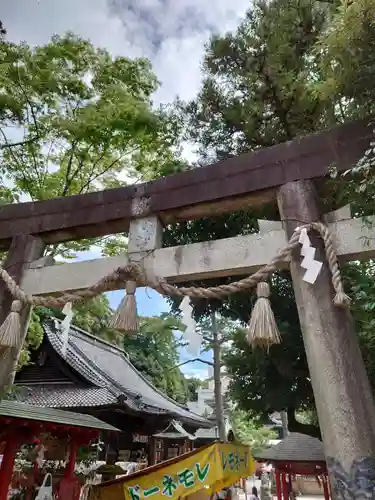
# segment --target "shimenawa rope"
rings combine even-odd
[[[86,299],[91,299],[107,291],[121,288],[125,285],[127,289],[127,295],[117,312],[113,326],[131,333],[137,329],[138,321],[136,312],[135,293],[136,286],[149,286],[164,295],[182,297],[187,296],[193,298],[211,298],[222,299],[230,294],[245,291],[268,279],[273,272],[290,257],[293,250],[299,246],[299,237],[302,229],[318,231],[323,241],[328,264],[332,277],[332,283],[335,293],[334,304],[339,307],[347,307],[350,303],[349,297],[345,294],[332,237],[328,229],[323,223],[313,222],[296,229],[286,246],[266,265],[251,275],[238,281],[213,287],[177,287],[168,283],[164,278],[146,276],[138,263],[130,263],[125,266],[119,267],[92,286],[86,289],[69,293],[65,292],[58,296],[39,296],[27,295],[17,284],[4,268],[0,268],[0,277],[5,283],[14,300],[12,307],[13,322],[9,316],[0,329],[0,347],[4,336],[9,347],[9,329],[14,336],[14,324],[18,322],[14,316],[21,307],[26,305],[62,308],[67,302],[76,303]],[[17,346],[17,338],[12,341]],[[260,297],[266,299],[264,292]]]

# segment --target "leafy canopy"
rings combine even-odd
[[[36,47],[8,42],[1,30],[0,49],[1,62],[0,67],[0,203],[14,203],[25,200],[42,200],[121,186],[131,182],[169,174],[181,168],[177,135],[178,123],[167,106],[155,108],[151,97],[159,85],[148,60],[113,57],[106,51],[95,47],[88,41],[69,33],[63,36],[55,36],[44,46]],[[75,306],[73,324],[106,340],[126,348],[134,364],[158,387],[179,401],[186,401],[188,392],[184,377],[178,369],[173,368],[178,362],[177,342],[172,331],[181,327],[175,318],[143,318],[142,323],[142,334],[135,338],[123,340],[123,336],[107,326],[112,313],[107,297],[103,296]],[[125,247],[126,240],[120,237],[110,236],[97,240],[83,240],[53,247],[47,252],[65,258],[74,258],[76,251],[89,250],[92,244],[99,246],[104,254],[116,254]],[[61,311],[41,308],[36,308],[33,313],[26,342],[21,353],[20,367],[30,362],[30,351],[38,348],[43,338],[42,321],[51,314],[62,318]]]
[[[374,75],[372,48],[375,13],[373,1],[345,2],[314,2],[310,0],[273,0],[269,2],[257,0],[234,33],[213,37],[207,48],[204,60],[204,76],[201,89],[196,99],[181,108],[187,138],[197,143],[201,164],[266,147],[366,115],[371,111]],[[269,353],[251,349],[244,339],[244,332],[239,330],[234,333],[232,346],[225,358],[228,369],[233,376],[232,395],[242,408],[259,416],[274,410],[288,409],[290,429],[319,435],[319,429],[312,427],[313,419],[301,423],[295,415],[314,414],[314,401],[290,275],[284,271],[273,278],[272,305],[283,336],[283,344],[270,349]],[[166,233],[165,239],[168,244],[187,243],[257,231],[257,218],[279,218],[276,206],[267,206],[260,210],[180,224]],[[372,267],[370,263],[362,266],[350,265],[347,270],[347,287],[355,296],[353,308],[359,329],[362,348],[370,375],[375,354],[372,348],[373,329],[367,314],[374,300],[374,288],[368,280]],[[343,200],[352,202],[357,213],[366,205],[373,208],[373,161],[365,161],[361,174],[346,185],[348,192],[343,192],[341,178],[318,186],[326,211],[336,208]],[[231,296],[224,304],[196,301],[195,310],[198,317],[206,314],[214,306],[225,316],[247,322],[254,296]],[[358,296],[360,290],[366,290],[365,295]]]
[[[235,438],[243,444],[251,447],[252,454],[258,454],[269,446],[269,441],[277,438],[277,433],[268,427],[260,425],[251,418],[248,413],[238,409],[233,409],[231,417],[231,421]]]
[[[140,330],[137,334],[124,337],[124,348],[133,364],[139,370],[162,391],[171,396],[177,401],[182,403],[187,401],[188,393],[186,382],[180,370],[176,366],[179,361],[179,355],[178,351],[179,343],[174,333],[183,330],[183,326],[177,318],[163,314],[159,317],[141,318]]]
[[[168,109],[152,110],[150,99],[157,83],[147,62],[141,60],[113,59],[106,53],[71,35],[54,39],[46,46],[32,50],[25,45],[0,44],[4,62],[0,68],[0,117],[4,135],[2,141],[3,171],[14,184],[0,185],[2,200],[15,200],[25,194],[33,199],[87,191],[120,184],[119,177],[137,175],[146,180],[181,169],[178,153],[176,135],[184,125],[187,137],[198,145],[201,164],[269,146],[365,115],[373,112],[374,71],[373,58],[375,8],[373,0],[318,2],[310,0],[257,0],[236,31],[223,37],[213,37],[206,50],[202,87],[196,99],[171,114]],[[271,348],[269,355],[249,348],[239,330],[233,334],[233,346],[226,356],[227,369],[234,375],[233,393],[240,406],[257,414],[287,408],[290,425],[303,432],[295,415],[314,413],[312,392],[289,273],[282,272],[274,278],[272,303],[284,338],[283,345]],[[260,210],[183,223],[167,228],[164,237],[166,245],[189,243],[257,231],[257,218],[278,218],[276,206],[268,206]],[[354,311],[367,368],[371,375],[373,368],[373,326],[371,316],[375,300],[371,263],[366,265],[350,265],[346,272],[347,287],[354,295]],[[357,212],[373,206],[373,143],[362,166],[347,185],[346,200],[354,202]],[[167,360],[158,352],[152,332],[144,328],[145,340],[135,339],[128,346],[136,362],[163,387],[169,386],[166,379],[161,380],[160,365]],[[254,295],[232,297],[223,304],[201,301],[194,303],[197,317],[204,317],[212,308],[219,309],[222,315],[243,321],[248,319]],[[320,191],[327,211],[343,200],[340,180],[326,191]],[[158,357],[158,365],[150,366],[136,345]],[[22,133],[13,140],[9,133],[11,125]],[[59,250],[70,256],[75,244]],[[87,165],[98,170],[87,172]]]
[[[54,36],[47,45],[32,48],[25,44],[15,44],[0,39],[0,155],[0,203],[17,202],[24,199],[39,200],[122,186],[143,176],[167,174],[180,168],[174,121],[170,119],[167,107],[157,109],[153,107],[152,95],[159,85],[147,59],[113,58],[107,51],[95,47],[88,41],[69,33],[64,36]],[[52,252],[70,258],[76,250],[87,250],[94,240],[61,245]],[[124,245],[123,240],[112,236],[97,242],[109,254],[119,251]]]

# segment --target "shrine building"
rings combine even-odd
[[[141,452],[148,457],[149,464],[176,453],[176,449],[168,451],[169,440],[158,437],[174,420],[186,434],[186,440],[182,441],[177,454],[190,450],[192,446],[188,436],[193,435],[199,429],[210,429],[213,425],[212,421],[196,414],[173,400],[156,388],[131,363],[125,351],[74,326],[70,326],[68,345],[64,356],[61,328],[61,323],[55,319],[51,319],[43,324],[44,340],[39,349],[32,354],[31,363],[17,374],[15,383],[18,387],[16,394],[17,400],[34,406],[56,408],[92,415],[122,431],[108,436],[104,431],[101,439],[106,443],[106,451],[116,455],[117,461],[128,461],[132,451]],[[104,450],[100,460],[105,458]]]

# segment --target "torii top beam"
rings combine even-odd
[[[8,205],[0,208],[0,249],[8,249],[13,237],[18,234],[29,234],[40,237],[47,243],[56,243],[78,239],[94,237],[127,231],[131,219],[156,213],[164,221],[197,219],[206,216],[238,210],[253,205],[268,202],[274,198],[276,188],[290,181],[323,177],[327,174],[329,167],[334,164],[341,170],[351,167],[363,154],[368,147],[372,132],[368,119],[336,127],[330,130],[231,158],[218,163],[188,171],[152,182],[97,192],[42,201]]]

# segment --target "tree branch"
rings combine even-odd
[[[75,141],[72,142],[70,157],[68,161],[67,169],[65,177],[65,182],[63,190],[61,196],[65,196],[68,194],[69,188],[71,184],[74,177],[74,175],[70,176],[71,172],[75,149],[76,145]]]
[[[265,67],[263,73],[266,83],[271,91],[274,100],[275,106],[275,110],[280,122],[284,129],[287,139],[291,140],[293,137],[292,131],[287,119],[287,117],[289,110],[284,109],[283,103],[279,97],[277,90],[266,68]]]
[[[103,170],[97,174],[87,180],[87,182],[81,188],[79,191],[79,195],[80,194],[84,191],[84,189],[88,188],[91,183],[98,178],[103,175],[107,172],[117,163],[123,158],[123,155],[118,158],[114,160]]]
[[[194,362],[198,362],[197,361],[208,365],[211,366],[213,366],[213,363],[209,361],[204,360],[200,358],[194,358],[176,365],[171,368],[170,369],[170,370],[178,368],[186,364]]]
[[[22,161],[19,160],[13,149],[10,149],[10,153],[17,166],[18,166],[21,172],[22,178],[29,191],[29,194],[31,194],[31,188],[29,180],[27,179],[25,175],[23,166]],[[3,137],[3,138],[6,144],[7,142],[7,138],[3,130],[0,127],[0,133]]]
[[[21,141],[13,143],[8,143],[8,142],[0,146],[0,149],[7,149],[19,146],[22,146],[33,143],[34,142],[40,137],[37,136],[32,138],[31,138],[24,141]]]
[[[295,408],[287,408],[288,422],[288,427],[289,431],[293,432],[297,432],[302,434],[306,434],[313,437],[317,438],[321,440],[321,435],[320,428],[314,425],[310,424],[304,424],[298,421],[297,420],[295,414]]]
[[[281,376],[292,379],[292,378],[299,377],[307,379],[309,377],[309,373],[307,369],[298,369],[290,365],[285,364],[281,362],[277,359],[272,359],[272,362]]]

